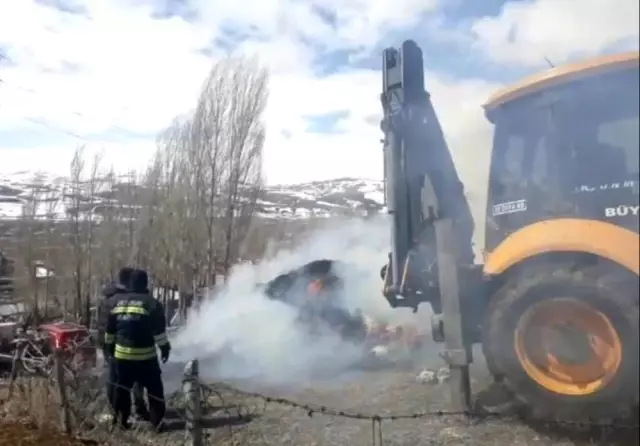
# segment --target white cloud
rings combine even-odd
[[[291,92],[286,101],[273,106],[278,108],[268,111],[284,121],[323,110],[327,113],[348,110],[350,115],[337,125],[339,133],[317,134],[307,132],[303,123],[295,127],[288,138],[280,134],[274,136],[278,141],[270,141],[279,147],[278,156],[267,159],[267,172],[273,172],[281,165],[286,167],[297,166],[286,174],[294,182],[304,180],[308,172],[331,172],[335,176],[361,176],[371,178],[380,178],[382,173],[382,164],[379,123],[381,115],[379,99],[381,84],[380,72],[376,70],[356,70],[346,73],[333,75],[317,81],[310,90],[308,83],[294,79],[282,79],[282,83],[276,81],[272,86],[277,97],[280,88]],[[433,101],[445,132],[466,177],[477,177],[477,163],[464,163],[487,152],[490,135],[490,127],[482,112],[481,105],[498,84],[477,80],[458,81],[427,72],[426,76]],[[319,154],[310,158],[309,153]],[[275,165],[269,166],[272,161]]]
[[[287,0],[256,0],[211,2],[207,0],[188,0],[189,4],[200,12],[206,23],[219,25],[225,23],[238,30],[255,35],[265,35],[286,34],[290,36],[307,38],[324,47],[331,48],[350,48],[363,49],[375,47],[389,32],[407,27],[419,22],[425,13],[432,11],[443,1],[439,0],[311,0],[307,1]],[[321,17],[331,17],[334,23],[330,25]]]
[[[323,13],[336,14],[335,29],[320,18],[315,4],[289,1],[216,2],[215,11],[209,8],[210,2],[191,1],[201,14],[200,20],[190,23],[176,17],[166,20],[152,20],[153,2],[140,2],[137,8],[119,1],[109,2],[95,0],[82,3],[88,16],[67,14],[33,1],[24,1],[0,15],[0,45],[9,48],[8,55],[16,65],[3,69],[2,107],[0,111],[0,129],[9,130],[29,123],[36,133],[39,126],[54,128],[64,134],[79,135],[98,151],[104,144],[104,134],[114,130],[152,135],[165,127],[176,114],[184,113],[193,105],[196,93],[212,61],[200,51],[222,35],[222,29],[233,29],[236,34],[249,36],[239,47],[239,51],[260,56],[270,67],[273,75],[271,100],[268,111],[267,176],[271,182],[286,182],[337,175],[359,175],[380,177],[378,124],[365,118],[378,114],[379,71],[356,71],[324,77],[313,74],[312,64],[315,54],[300,37],[313,44],[330,48],[372,48],[390,30],[419,19],[421,13],[433,8],[436,3],[412,0],[372,2],[357,0],[322,4]],[[63,166],[77,141],[70,140],[70,149],[33,147],[29,152],[44,155],[33,157],[14,151],[1,170],[27,167],[38,161],[45,168]],[[349,109],[348,128],[339,134],[321,135],[307,132],[306,116],[319,115]],[[141,145],[135,156],[119,159],[122,168],[141,162],[153,145]],[[335,171],[336,163],[329,158],[340,154],[342,170]],[[292,160],[296,160],[300,168],[290,169]],[[7,149],[11,148],[10,142],[0,142]],[[133,147],[133,140],[122,147]]]
[[[499,16],[484,18],[475,22],[472,29],[477,38],[477,47],[490,57],[499,62],[512,62],[532,66],[546,65],[545,57],[557,64],[577,56],[588,55],[601,52],[612,47],[616,49],[638,49],[640,4],[637,0],[536,0],[506,3]]]
[[[0,13],[0,45],[9,47],[8,55],[17,65],[3,71],[3,118],[8,114],[20,117],[43,118],[51,124],[83,135],[103,132],[117,126],[136,132],[154,132],[170,121],[173,116],[189,109],[209,64],[206,58],[195,52],[207,39],[207,34],[179,19],[160,21],[150,19],[145,9],[107,7],[105,2],[88,3],[88,9],[91,19],[78,15],[65,14],[32,1],[18,2],[5,12]]]
[[[382,165],[379,128],[381,72],[342,66],[337,74],[319,74],[312,69],[319,50],[351,49],[363,54],[379,47],[382,41],[413,26],[419,26],[425,15],[436,14],[441,0],[233,0],[219,1],[189,0],[186,7],[198,12],[198,18],[189,22],[177,17],[161,20],[150,17],[159,5],[151,0],[132,2],[121,0],[80,0],[87,16],[66,14],[32,0],[24,0],[0,7],[0,44],[14,64],[0,70],[4,83],[0,88],[0,171],[36,168],[65,172],[77,139],[68,136],[68,146],[59,141],[49,144],[40,133],[54,129],[83,136],[93,150],[104,150],[107,161],[122,169],[141,166],[153,151],[153,136],[176,116],[189,110],[213,59],[224,52],[222,41],[241,41],[237,51],[259,55],[272,71],[271,95],[267,113],[268,135],[264,165],[269,183],[293,182],[342,176],[381,177]],[[480,50],[495,62],[540,65],[544,56],[558,62],[576,53],[596,53],[630,36],[637,36],[637,0],[618,0],[614,9],[608,0],[584,0],[577,9],[573,0],[539,0],[507,4],[499,16],[480,19],[465,29],[458,22],[440,30],[448,42],[458,37],[476,42],[468,51]],[[427,72],[427,83],[465,183],[474,196],[484,196],[490,129],[483,116],[481,104],[498,84],[469,73],[451,73]],[[348,111],[348,116],[337,124],[335,133],[322,134],[309,131],[306,116]],[[29,125],[34,137],[31,149],[18,149],[10,134]],[[127,137],[127,133],[145,135],[145,139]],[[434,18],[428,32],[434,32],[432,23],[448,23]],[[322,15],[335,19],[333,25],[322,19]],[[431,46],[437,38],[421,43]]]
[[[131,168],[145,167],[155,147],[154,140],[139,139],[116,142],[94,140],[88,144],[74,144],[72,140],[67,144],[56,143],[52,144],[39,143],[27,148],[14,149],[0,146],[0,155],[1,159],[0,174],[4,174],[21,171],[41,171],[57,175],[68,175],[70,171],[70,164],[76,150],[81,145],[85,145],[86,167],[86,173],[90,172],[90,165],[96,155],[100,158],[100,168],[107,170],[112,168],[119,173]],[[125,164],[121,160],[126,160]]]

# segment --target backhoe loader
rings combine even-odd
[[[480,342],[494,381],[508,391],[515,400],[538,416],[566,419],[609,419],[627,416],[639,406],[639,309],[640,242],[638,212],[639,52],[611,55],[556,67],[493,94],[483,108],[493,128],[485,228],[485,244],[481,262],[476,261],[472,240],[475,225],[466,195],[425,86],[423,53],[415,42],[406,40],[401,47],[383,50],[382,128],[386,202],[391,223],[391,250],[388,263],[383,269],[383,293],[392,307],[416,307],[427,301],[434,311],[432,326],[434,340],[445,343],[445,356],[451,368],[452,402],[462,410],[470,408],[468,366],[471,361],[471,345]]]

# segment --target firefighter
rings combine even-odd
[[[118,280],[116,284],[112,283],[108,285],[103,289],[102,294],[104,298],[100,303],[98,313],[98,344],[104,346],[104,332],[106,327],[108,316],[109,299],[118,299],[119,296],[129,292],[129,289],[133,268],[129,267],[123,267],[118,274]],[[137,417],[143,420],[149,420],[149,414],[146,402],[145,402],[142,389],[135,383],[132,390],[135,413]],[[103,354],[107,367],[113,367],[116,365],[109,359],[109,354],[103,347]],[[110,400],[114,397],[108,394]]]
[[[113,297],[119,294],[124,294],[128,292],[129,285],[133,269],[129,267],[124,267],[119,271],[117,283],[109,283],[102,291],[103,298],[98,307],[98,319],[97,323],[98,339],[99,345],[104,345],[104,337],[108,316],[108,300]],[[105,361],[107,358],[106,351],[105,353]]]
[[[109,315],[105,335],[105,344],[114,365],[110,370],[110,381],[114,389],[111,403],[115,414],[114,423],[125,429],[130,428],[129,419],[131,408],[130,392],[134,383],[138,383],[141,387],[146,389],[149,401],[149,420],[158,431],[162,430],[165,411],[164,392],[160,366],[157,358],[156,347],[160,349],[162,362],[166,363],[170,353],[170,346],[165,329],[166,324],[162,305],[148,293],[148,274],[142,270],[134,270],[130,281],[131,292],[109,300]]]

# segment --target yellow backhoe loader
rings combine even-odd
[[[383,269],[385,296],[392,307],[416,307],[425,301],[435,310],[432,325],[434,339],[445,343],[446,358],[451,366],[454,403],[462,409],[469,408],[468,364],[472,361],[470,345],[480,342],[495,381],[537,416],[570,419],[627,417],[639,404],[639,283],[640,266],[638,154],[639,150],[639,52],[611,55],[554,68],[495,93],[485,105],[486,116],[494,126],[485,225],[485,244],[481,262],[476,259],[472,243],[474,223],[466,196],[424,84],[423,54],[414,41],[405,41],[400,49],[384,50],[382,94],[386,201],[391,220],[392,244],[388,263]]]

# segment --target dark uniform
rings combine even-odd
[[[104,344],[104,335],[106,328],[109,312],[108,308],[109,306],[108,300],[113,297],[119,294],[120,295],[126,294],[128,291],[127,287],[132,269],[128,269],[128,277],[125,282],[121,282],[123,278],[120,279],[120,283],[107,285],[102,291],[103,298],[98,305],[98,310],[96,327],[98,334],[98,342],[102,347]],[[126,269],[124,267],[121,271],[123,277],[127,275]],[[107,359],[106,355],[104,359]]]
[[[149,400],[149,416],[151,422],[156,428],[160,428],[165,413],[164,390],[155,346],[160,347],[163,363],[169,358],[170,346],[165,329],[166,324],[162,305],[147,292],[148,279],[145,271],[135,269],[131,281],[131,292],[109,299],[109,316],[107,322],[105,337],[105,345],[112,359],[111,380],[113,388],[111,403],[116,416],[115,420],[123,427],[127,427],[131,409],[130,393],[134,382],[146,389]]]
[[[104,349],[104,336],[110,309],[109,299],[117,299],[119,294],[121,296],[129,292],[128,290],[134,268],[124,267],[119,271],[118,278],[118,283],[113,283],[106,285],[102,292],[103,299],[100,303],[98,309],[97,328],[99,345],[103,346],[103,353],[105,361],[112,370],[115,366],[110,357],[110,353]],[[145,420],[149,420],[149,412],[144,398],[142,389],[137,385],[133,385],[133,401],[136,415],[141,419]],[[110,375],[116,373],[110,369]],[[109,396],[110,401],[113,398]]]

